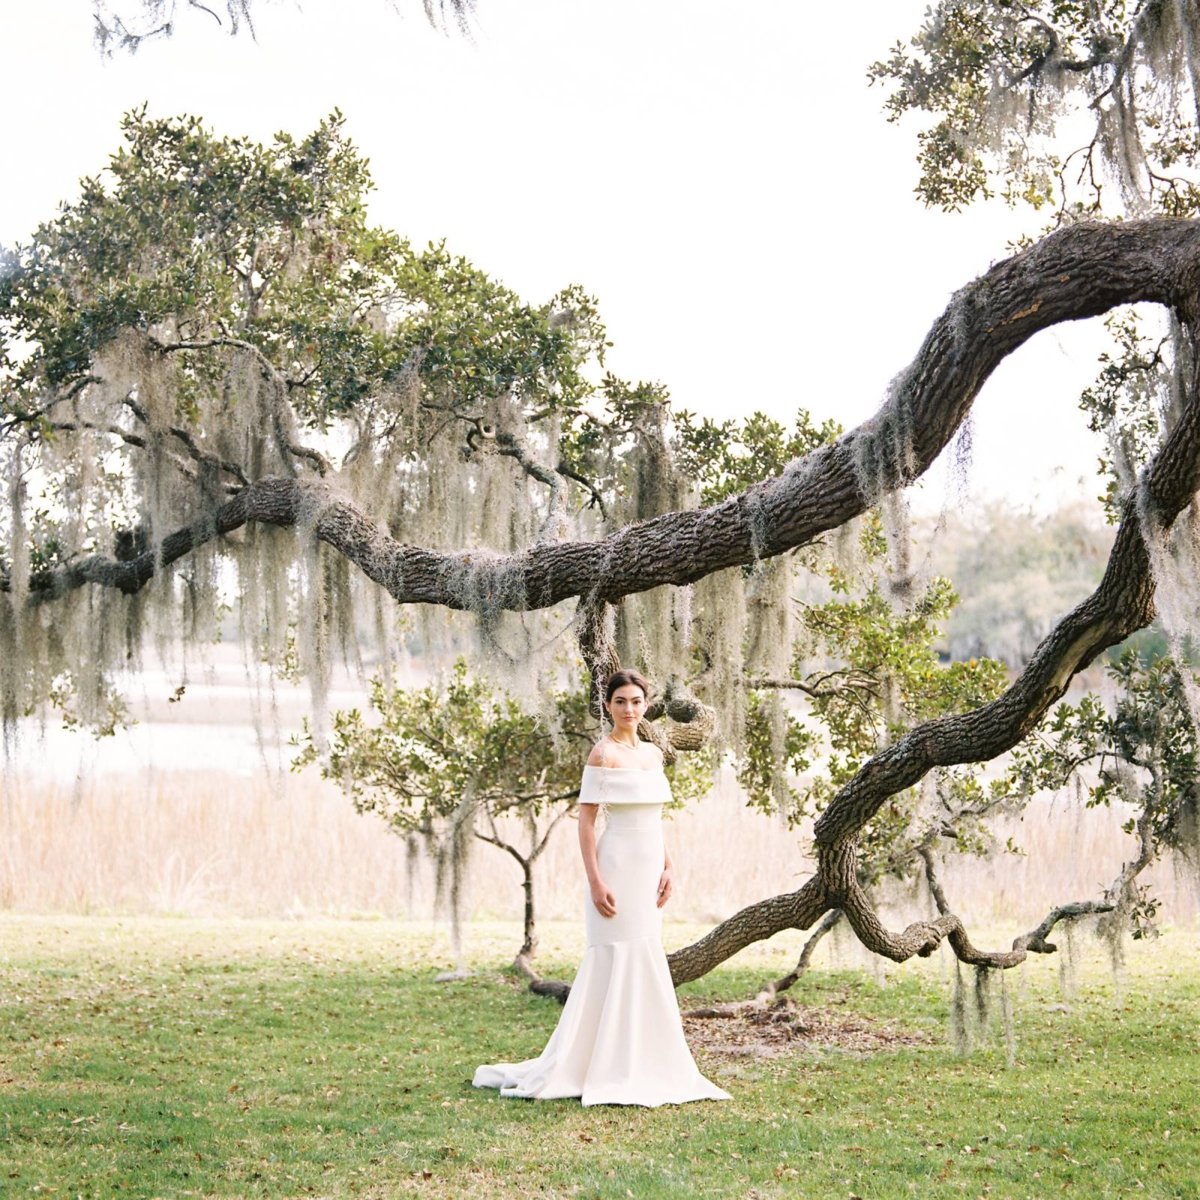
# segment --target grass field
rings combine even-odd
[[[655,1110],[507,1100],[469,1085],[476,1064],[534,1056],[558,1020],[558,1004],[533,997],[502,970],[517,930],[508,922],[469,925],[466,950],[478,973],[449,984],[433,980],[451,962],[444,936],[424,923],[0,917],[0,1193],[6,1196],[352,1196],[811,1197],[1127,1195],[1200,1197],[1200,1088],[1196,1069],[1200,968],[1195,930],[1169,930],[1156,942],[1131,944],[1119,996],[1100,944],[1081,936],[1074,995],[1060,995],[1058,962],[1043,958],[1006,977],[1004,996],[994,987],[987,1024],[966,1029],[973,1048],[964,1056],[949,1033],[953,970],[939,958],[878,975],[848,966],[846,952],[831,948],[795,990],[796,1020],[765,1027],[738,1020],[685,1022],[701,1067],[736,1099]],[[743,998],[795,954],[798,933],[746,951],[728,968],[679,990],[684,1011],[706,1000]],[[543,965],[569,978],[581,952],[579,927],[565,922],[544,930]],[[700,929],[668,924],[667,944],[680,944]],[[999,1017],[1008,1002],[1014,1043]]]

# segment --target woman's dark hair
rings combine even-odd
[[[605,704],[610,703],[613,695],[618,688],[628,685],[634,685],[640,688],[647,699],[649,695],[649,683],[641,673],[633,669],[623,669],[616,672],[608,679],[605,692]]]

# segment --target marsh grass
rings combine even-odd
[[[477,973],[452,984],[432,980],[451,960],[445,933],[422,922],[0,917],[0,1090],[0,1190],[15,1196],[351,1196],[814,1197],[1124,1195],[1196,1197],[1200,1098],[1195,1069],[1200,970],[1195,930],[1170,929],[1156,942],[1131,944],[1122,1003],[1116,1005],[1105,947],[1087,935],[1078,941],[1078,995],[1069,1009],[1059,1001],[1054,960],[1038,959],[1009,978],[1015,1041],[1011,1066],[1002,1029],[980,1028],[970,1055],[958,1054],[949,1033],[950,973],[938,959],[905,965],[879,983],[866,972],[818,966],[793,989],[797,1002],[922,1035],[896,1049],[867,1054],[801,1037],[787,1053],[760,1057],[697,1047],[700,1067],[734,1094],[734,1101],[652,1110],[509,1101],[469,1085],[476,1064],[531,1056],[541,1049],[561,1010],[501,970],[517,931],[514,924],[475,922],[466,929],[465,951]],[[799,933],[754,947],[714,974],[680,989],[681,1007],[744,997],[794,958]],[[546,965],[570,978],[581,951],[581,931],[575,922],[546,925]],[[702,931],[698,926],[667,925],[667,945],[681,944]]]
[[[374,816],[358,816],[339,789],[313,772],[246,779],[215,769],[202,772],[149,771],[87,777],[78,783],[25,776],[0,768],[0,910],[33,913],[270,917],[342,916],[427,917],[433,912],[433,869],[422,855],[410,880],[404,844]],[[941,873],[951,901],[964,920],[1031,928],[1057,903],[1098,897],[1133,851],[1133,840],[1119,829],[1127,814],[1109,809],[1086,810],[1065,797],[1031,803],[1024,818],[997,825],[999,844],[1011,836],[1025,854],[1003,854],[990,861],[951,855]],[[673,917],[708,925],[772,894],[794,890],[813,870],[806,827],[789,831],[781,821],[748,809],[728,774],[708,796],[669,819],[664,830],[678,867]],[[465,887],[464,918],[517,920],[523,903],[520,870],[508,855],[482,843],[475,845]],[[574,821],[566,821],[537,865],[538,912],[541,919],[575,919],[580,902],[580,862]],[[1196,875],[1168,856],[1145,873],[1169,920],[1186,923],[1198,915]],[[925,914],[926,896],[900,887],[888,898],[888,918],[903,923]],[[214,764],[222,758],[219,742],[211,748]]]

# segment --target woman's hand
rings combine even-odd
[[[673,888],[673,869],[669,866],[664,868],[658,884],[657,895],[657,907],[661,908],[671,896]]]
[[[596,908],[602,916],[609,918],[615,915],[616,911],[615,898],[602,880],[598,879],[591,884],[591,898]]]

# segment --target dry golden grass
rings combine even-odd
[[[258,782],[212,770],[208,773],[102,776],[78,785],[7,775],[0,780],[0,909],[17,912],[289,917],[321,915],[429,918],[433,909],[433,871],[425,859],[409,880],[403,844],[375,818],[358,816],[340,791],[311,772]],[[1024,821],[1000,828],[1001,840],[1012,834],[1026,856],[951,860],[944,869],[946,889],[964,920],[1019,932],[1059,902],[1092,897],[1115,875],[1133,843],[1119,828],[1124,815],[1108,810],[1087,811],[1062,799],[1033,804]],[[706,926],[765,896],[795,888],[810,871],[802,834],[744,808],[729,778],[705,799],[667,823],[667,839],[680,869],[670,919]],[[519,870],[506,854],[480,842],[474,847],[463,914],[482,919],[518,920],[521,902]],[[576,920],[582,899],[575,825],[566,821],[539,864],[539,915],[546,920]],[[1198,913],[1196,879],[1166,860],[1147,873],[1170,921],[1188,922]],[[922,897],[897,890],[889,906],[891,920],[906,921],[925,909]]]

